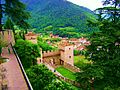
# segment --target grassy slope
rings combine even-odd
[[[75,80],[75,76],[74,73],[70,71],[62,66],[59,67],[55,69],[63,75],[63,76],[72,80]]]
[[[86,58],[85,60],[85,56],[81,55],[77,56],[74,56],[74,65],[78,67],[82,67],[86,66],[87,62],[88,64],[89,62]]]

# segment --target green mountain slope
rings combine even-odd
[[[86,24],[88,19],[89,20],[95,20],[96,17],[95,17],[94,13],[90,10],[84,7],[76,5],[72,3],[65,0],[22,0],[27,6],[28,10],[31,12],[32,16],[32,17],[29,21],[30,24],[35,28],[37,28],[36,32],[40,32],[49,27],[53,27],[47,30],[55,32],[53,33],[55,34],[59,34],[61,36],[78,36],[79,33],[84,33],[94,31],[94,29],[93,28],[89,28]],[[70,28],[70,32],[69,30]]]

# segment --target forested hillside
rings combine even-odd
[[[53,31],[54,31],[54,34],[59,34],[61,36],[73,36],[78,37],[79,35],[79,33],[83,33],[90,32],[95,30],[95,28],[90,28],[85,24],[87,24],[87,20],[92,20],[94,21],[96,17],[92,11],[84,7],[80,6],[78,6],[72,3],[65,0],[22,0],[27,6],[27,8],[31,13],[32,16],[29,22],[34,28],[38,28],[34,31],[39,32],[46,30]]]

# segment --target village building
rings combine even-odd
[[[58,50],[54,51],[42,51],[42,48],[41,51],[41,57],[37,58],[37,60],[38,64],[42,63],[51,65],[51,66],[55,68],[62,65],[63,66],[69,69],[70,70],[77,72],[80,70],[78,68],[74,66],[74,55],[73,51],[76,50],[82,50],[86,49],[86,46],[90,45],[90,41],[89,41],[85,38],[81,37],[83,38],[76,39],[78,38],[72,38],[70,39],[66,38],[62,38],[62,40],[58,43],[57,47],[58,45]],[[34,32],[29,32],[29,33],[25,35],[25,39],[30,41],[36,44],[37,42],[37,36],[39,35],[32,33]],[[53,36],[53,34],[50,34],[51,39],[52,38],[57,38]],[[50,44],[52,43],[48,42],[46,43]]]
[[[90,41],[89,41],[85,38],[81,37],[83,38],[76,39],[78,38],[71,38],[69,41],[69,43],[72,43],[74,47],[75,50],[82,50],[86,49],[86,46],[90,45]]]
[[[25,34],[25,39],[30,41],[35,44],[37,44],[37,39],[38,35],[32,32],[27,32],[29,33]]]
[[[73,49],[74,51],[73,45],[72,45],[68,43],[64,43],[66,42],[62,43],[61,43],[58,48],[60,48],[56,51],[46,51],[48,52],[44,51],[42,54],[42,57],[37,59],[40,64],[41,62],[44,63],[48,64],[55,68],[56,68],[62,65],[63,66],[73,72],[78,72],[81,70],[75,66],[74,65],[74,58]]]
[[[73,45],[71,45],[68,43],[62,43],[59,45],[59,49],[56,51],[43,51],[42,56],[41,60],[40,58],[41,62],[44,62],[53,66],[56,66],[68,64],[72,66],[74,66],[73,53]]]
[[[53,38],[60,38],[59,35],[54,35],[51,33],[50,32],[50,37]]]
[[[41,63],[41,62],[46,63],[48,64],[57,66],[58,65],[63,65],[68,64],[72,66],[74,66],[73,51],[74,50],[73,45],[68,42],[61,42],[58,46],[58,50],[56,51],[43,51],[43,54],[41,51],[41,56],[42,57],[38,58],[38,62]],[[30,41],[36,44],[37,42],[37,35],[32,32],[29,32],[29,33],[25,35],[25,39]]]

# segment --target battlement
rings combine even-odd
[[[48,57],[60,55],[60,51],[59,50],[55,51],[51,50],[52,51],[45,51],[42,53],[43,57],[44,59],[44,57]]]
[[[0,31],[0,37],[4,42],[5,40],[8,44],[11,43],[12,43],[13,46],[15,44],[14,35],[12,30],[6,29],[7,30]]]

